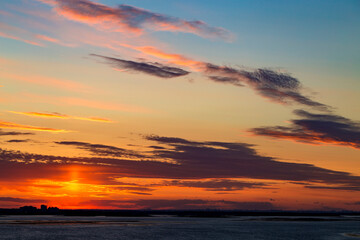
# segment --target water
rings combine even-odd
[[[25,239],[36,240],[99,240],[114,240],[118,239],[125,240],[143,239],[148,240],[169,239],[173,240],[188,239],[214,239],[218,240],[233,239],[256,240],[343,240],[360,239],[360,221],[351,220],[345,222],[346,218],[325,218],[328,220],[338,220],[336,221],[290,221],[286,220],[266,221],[260,217],[203,218],[192,218],[165,216],[151,217],[75,217],[52,216],[2,216],[0,219],[0,239],[19,240]]]

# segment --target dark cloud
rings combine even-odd
[[[291,125],[286,127],[282,126],[264,127],[251,129],[250,131],[257,135],[266,136],[275,138],[293,140],[308,143],[316,144],[325,143],[341,145],[356,148],[360,148],[360,123],[351,120],[341,116],[332,114],[315,114],[302,110],[293,111],[300,119],[291,120]]]
[[[19,132],[15,131],[5,132],[0,129],[0,136],[11,136],[26,135],[36,135],[33,133],[23,132]]]
[[[288,104],[292,101],[297,103],[300,104],[312,107],[322,111],[328,111],[332,108],[331,107],[315,101],[311,100],[310,98],[303,95],[299,92],[301,90],[291,91],[281,90],[269,87],[263,87],[255,89],[257,90],[257,91],[260,95],[272,100],[272,101],[277,102],[283,104]]]
[[[210,75],[209,78],[213,81],[230,84],[237,86],[242,86],[245,84],[252,88],[260,95],[273,101],[283,104],[287,104],[296,103],[312,107],[321,110],[328,111],[330,107],[310,99],[302,94],[303,89],[299,81],[288,74],[276,72],[269,69],[258,69],[252,72],[234,68],[225,66],[220,66],[209,63],[204,63],[204,70],[205,74],[216,74],[217,76]]]
[[[197,188],[202,188],[208,191],[233,191],[242,190],[248,188],[266,188],[267,184],[254,182],[239,181],[235,180],[221,179],[210,179],[212,180],[200,181],[195,181],[179,180],[165,181],[164,183],[165,185],[174,186],[186,187]]]
[[[336,190],[353,191],[360,191],[360,186],[345,186],[347,185],[341,186],[342,185],[338,186],[318,186],[310,185],[306,185],[305,188],[318,189],[323,189]]]
[[[36,199],[25,199],[21,198],[7,197],[0,197],[0,202],[6,202],[23,203],[45,203],[48,201]]]
[[[360,187],[360,177],[344,172],[331,170],[307,164],[279,161],[274,158],[260,155],[254,150],[252,145],[241,143],[207,141],[203,142],[191,141],[180,138],[169,138],[152,135],[145,138],[156,143],[165,149],[152,149],[152,159],[127,159],[94,157],[90,158],[78,157],[65,157],[35,154],[29,154],[21,152],[0,150],[0,179],[9,179],[48,178],[68,178],[68,173],[64,165],[81,165],[78,175],[84,180],[88,174],[92,174],[92,178],[87,180],[105,184],[122,185],[114,178],[126,177],[176,179],[189,180],[218,178],[223,179],[238,178],[283,180],[297,182],[304,182],[343,187]],[[206,187],[214,189],[219,189],[249,187],[267,187],[250,183],[237,183],[230,181],[209,181],[204,183],[197,182],[194,187]],[[188,181],[183,182],[179,181],[179,185],[191,185]],[[94,165],[98,171],[93,174]],[[150,188],[152,186],[136,186]],[[85,143],[80,146],[87,146]],[[92,151],[90,145],[89,151]]]
[[[27,139],[23,140],[15,139],[11,139],[13,140],[9,140],[5,142],[12,143],[21,143],[28,142],[31,140]]]
[[[125,60],[117,58],[115,58],[99,55],[93,54],[89,54],[92,56],[99,57],[105,60],[110,65],[115,68],[120,69],[124,69],[139,72],[163,78],[171,78],[183,76],[184,76],[190,73],[189,72],[179,68],[166,66],[159,63],[139,62]]]
[[[269,202],[243,202],[237,201],[215,200],[186,199],[170,200],[166,199],[143,199],[139,200],[126,201],[118,200],[92,200],[81,203],[85,205],[91,204],[90,205],[102,206],[125,209],[123,208],[149,209],[179,209],[183,210],[206,209],[227,209],[250,210],[271,210],[276,208]]]
[[[143,9],[128,5],[123,4],[116,7],[111,7],[87,0],[55,0],[58,12],[63,15],[73,20],[84,22],[90,24],[107,24],[107,29],[117,31],[140,34],[145,29],[149,29],[157,31],[186,32],[208,38],[218,38],[227,40],[231,40],[233,37],[231,33],[223,28],[210,26],[204,22],[200,21],[189,21],[178,18],[156,13]]]
[[[128,192],[130,193],[138,195],[148,195],[146,196],[153,195],[151,193],[143,192]]]
[[[278,161],[274,158],[259,155],[249,144],[239,143],[215,142],[194,142],[178,138],[157,137],[152,135],[147,137],[147,139],[171,146],[168,150],[155,150],[154,154],[159,157],[175,160],[178,164],[172,168],[172,175],[176,177],[179,169],[183,169],[181,178],[196,178],[195,175],[199,178],[233,178],[240,177],[262,179],[288,180],[317,182],[336,183],[340,184],[343,183],[353,186],[359,186],[360,177],[351,175],[347,173],[320,168],[310,164],[303,164]]]
[[[245,86],[239,82],[237,78],[232,77],[218,76],[208,76],[209,79],[215,82],[227,84],[231,84],[237,86],[241,86],[239,87]]]
[[[145,156],[139,154],[133,151],[126,149],[107,145],[99,144],[93,144],[84,142],[72,141],[62,141],[60,142],[55,142],[56,144],[63,145],[74,146],[79,149],[82,149],[90,152],[95,155],[100,156],[122,157],[131,158],[141,158],[139,157],[145,158]]]

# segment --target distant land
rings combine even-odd
[[[360,212],[354,211],[285,211],[277,210],[265,211],[243,210],[224,210],[212,209],[190,210],[154,210],[150,209],[132,210],[126,210],[116,209],[110,210],[88,209],[60,209],[56,207],[48,207],[43,205],[39,208],[32,206],[25,206],[18,208],[6,209],[4,208],[0,209],[0,215],[50,215],[73,216],[103,216],[126,217],[149,217],[161,215],[167,216],[188,217],[228,217],[243,216],[286,217],[302,217],[293,219],[294,220],[317,220],[312,218],[310,219],[304,217],[330,217],[353,216],[360,216]],[[288,218],[275,218],[277,219],[268,218],[268,220],[292,220]]]

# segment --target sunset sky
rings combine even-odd
[[[43,204],[70,209],[186,209],[309,210],[360,210],[360,2],[356,0],[316,1],[258,0],[252,1],[178,0],[4,0],[0,5],[0,209]]]

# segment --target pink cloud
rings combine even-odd
[[[56,0],[52,1],[46,0],[39,0],[42,2],[53,6],[58,14],[72,20],[92,25],[96,25],[104,30],[135,34],[135,36],[141,34],[146,29],[158,31],[183,32],[190,33],[207,38],[216,38],[230,41],[234,38],[231,33],[225,29],[211,26],[202,21],[189,21],[174,17],[152,12],[147,10],[124,4],[117,7],[112,7],[86,0]]]

